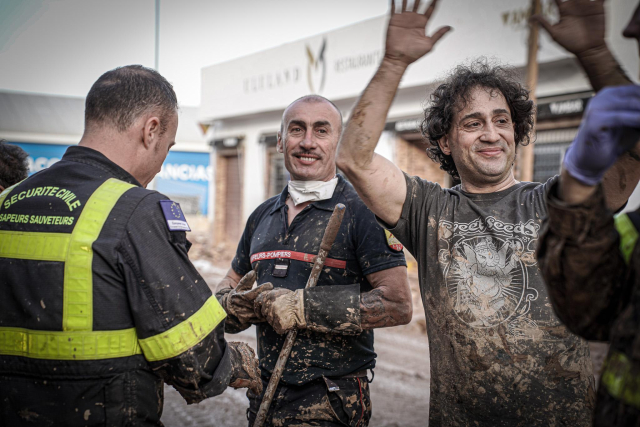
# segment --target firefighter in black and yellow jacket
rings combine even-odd
[[[224,311],[188,258],[187,224],[178,205],[161,194],[144,188],[159,171],[177,131],[177,101],[171,85],[156,72],[137,65],[110,70],[98,79],[86,98],[85,132],[79,146],[70,147],[61,161],[0,193],[0,426],[65,426],[160,425],[163,402],[163,381],[174,386],[190,404],[221,393],[228,387],[259,387],[256,358],[246,344],[224,342]]]

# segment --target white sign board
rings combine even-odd
[[[204,68],[202,72],[202,102],[199,116],[201,120],[212,120],[282,109],[297,98],[314,92],[333,100],[357,97],[373,75],[382,57],[384,49],[384,37],[388,16],[383,16],[330,32],[294,42],[242,58]],[[457,64],[482,56],[517,67],[525,65],[528,30],[527,19],[529,0],[446,0],[441,3],[428,30],[431,34],[442,25],[450,25],[455,29],[439,43],[434,51],[411,66],[402,81],[401,87],[414,87],[439,81]],[[621,39],[618,35],[635,6],[635,0],[609,0],[609,29],[615,28],[615,45]],[[570,57],[568,53],[553,43],[542,30],[538,60],[542,63]],[[543,0],[545,14],[552,20],[556,20],[553,0]],[[637,53],[619,59],[628,68],[637,69]],[[632,41],[622,47],[625,52],[637,52]]]

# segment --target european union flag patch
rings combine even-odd
[[[163,200],[159,202],[161,206],[164,216],[167,222],[168,228],[171,231],[191,231],[191,230],[181,209],[179,204],[170,200]]]

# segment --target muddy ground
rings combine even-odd
[[[428,421],[429,383],[430,376],[429,361],[429,352],[423,310],[419,295],[419,290],[416,275],[410,275],[414,304],[414,315],[411,324],[401,327],[375,330],[375,350],[378,356],[374,382],[370,385],[373,405],[373,413],[370,423],[371,427],[409,427],[426,426]],[[197,405],[188,406],[173,388],[165,386],[165,403],[162,421],[168,427],[233,427],[246,426],[246,410],[248,403],[244,390],[227,389],[222,395],[207,400]],[[197,268],[211,287],[215,287],[230,266],[229,252],[233,253],[230,248],[222,246],[212,247],[206,244],[203,236],[194,233],[188,237],[195,243],[189,254]],[[250,328],[242,333],[225,337],[230,341],[243,341],[256,348],[255,328]],[[606,345],[593,343],[591,347],[596,372],[598,372],[607,349]]]

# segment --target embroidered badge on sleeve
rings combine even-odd
[[[179,204],[170,200],[163,200],[159,202],[163,212],[165,218],[167,222],[168,228],[171,231],[191,231],[191,230],[181,209]]]
[[[393,250],[398,252],[403,250],[403,246],[399,240],[391,233],[387,230],[386,229],[384,230],[385,234],[387,243],[389,247]]]

